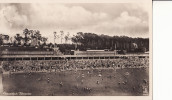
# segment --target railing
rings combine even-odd
[[[0,54],[5,55],[52,55],[55,53],[52,51],[29,51],[31,52],[25,51],[14,51],[16,52],[12,51],[2,51],[2,53]]]
[[[115,52],[113,51],[75,51],[75,53],[73,54],[78,55],[115,55]]]

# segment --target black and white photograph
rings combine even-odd
[[[110,3],[94,2],[84,3],[78,2],[53,2],[44,3],[40,2],[32,3],[33,2],[25,3],[0,3],[0,96],[125,96],[148,97],[152,95],[152,67],[151,63],[152,45],[152,27],[150,23],[152,23],[152,4],[150,0],[146,0],[147,2],[114,2]]]

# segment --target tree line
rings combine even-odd
[[[13,37],[14,39],[13,41],[8,35],[4,35],[0,34],[0,45],[4,45],[5,44],[4,40],[8,41],[12,41],[10,43],[6,43],[7,45],[16,46],[25,46],[40,47],[44,46],[55,47],[53,46],[59,47],[59,49],[63,52],[71,50],[78,50],[76,49],[83,50],[93,49],[96,50],[101,50],[105,49],[112,50],[126,50],[127,52],[138,51],[149,51],[149,38],[134,38],[126,36],[110,36],[102,34],[100,35],[93,33],[87,33],[79,32],[71,37],[69,36],[69,32],[65,37],[65,41],[70,40],[72,41],[72,44],[69,44],[65,42],[65,44],[47,43],[48,38],[42,36],[39,30],[30,30],[26,28],[27,29],[24,29],[22,34],[17,34]],[[55,33],[54,32],[54,37],[55,39],[59,39]]]
[[[82,50],[93,49],[97,50],[102,49],[100,50],[104,49],[115,50],[119,50],[136,51],[134,50],[141,51],[146,51],[144,50],[148,51],[149,49],[149,39],[147,38],[134,38],[126,36],[111,36],[105,35],[101,34],[103,35],[98,35],[94,33],[88,33],[78,32],[77,35],[73,36],[71,40],[73,41],[71,42],[78,44],[78,49],[84,49]]]
[[[36,46],[39,46],[46,45],[46,43],[48,39],[48,38],[45,37],[41,35],[40,31],[38,30],[30,30],[26,28],[27,29],[24,29],[22,34],[17,33],[14,37],[9,37],[11,36],[7,35],[0,34],[0,45],[16,46],[34,46],[32,47]]]

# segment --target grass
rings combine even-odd
[[[135,68],[131,69],[119,69],[115,71],[116,70],[108,69],[101,69],[83,70],[73,71],[51,72],[52,73],[45,72],[33,73],[35,72],[30,73],[16,73],[11,75],[5,74],[3,76],[3,91],[9,93],[23,92],[24,93],[31,93],[32,96],[48,96],[52,95],[59,96],[96,96],[100,95],[107,96],[138,96],[143,95],[142,85],[143,86],[149,86],[149,76],[148,67],[147,69],[139,68]],[[143,80],[147,80],[148,82],[147,83]],[[98,75],[101,74],[101,76]]]

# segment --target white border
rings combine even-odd
[[[115,100],[113,99],[120,100],[152,100],[152,51],[151,53],[152,49],[152,1],[150,0],[29,0],[1,0],[0,2],[3,3],[147,3],[149,6],[150,11],[149,14],[149,27],[150,35],[149,33],[150,39],[150,67],[149,65],[150,70],[149,74],[150,84],[150,92],[149,96],[14,96],[1,96],[0,99],[5,100],[12,100],[10,99],[17,100],[21,100],[25,99],[27,100],[36,99],[34,100],[41,99],[48,99],[55,100],[59,99],[64,100],[82,100],[80,99],[89,100],[97,100],[95,99],[102,100],[107,100],[105,99],[111,100]]]

